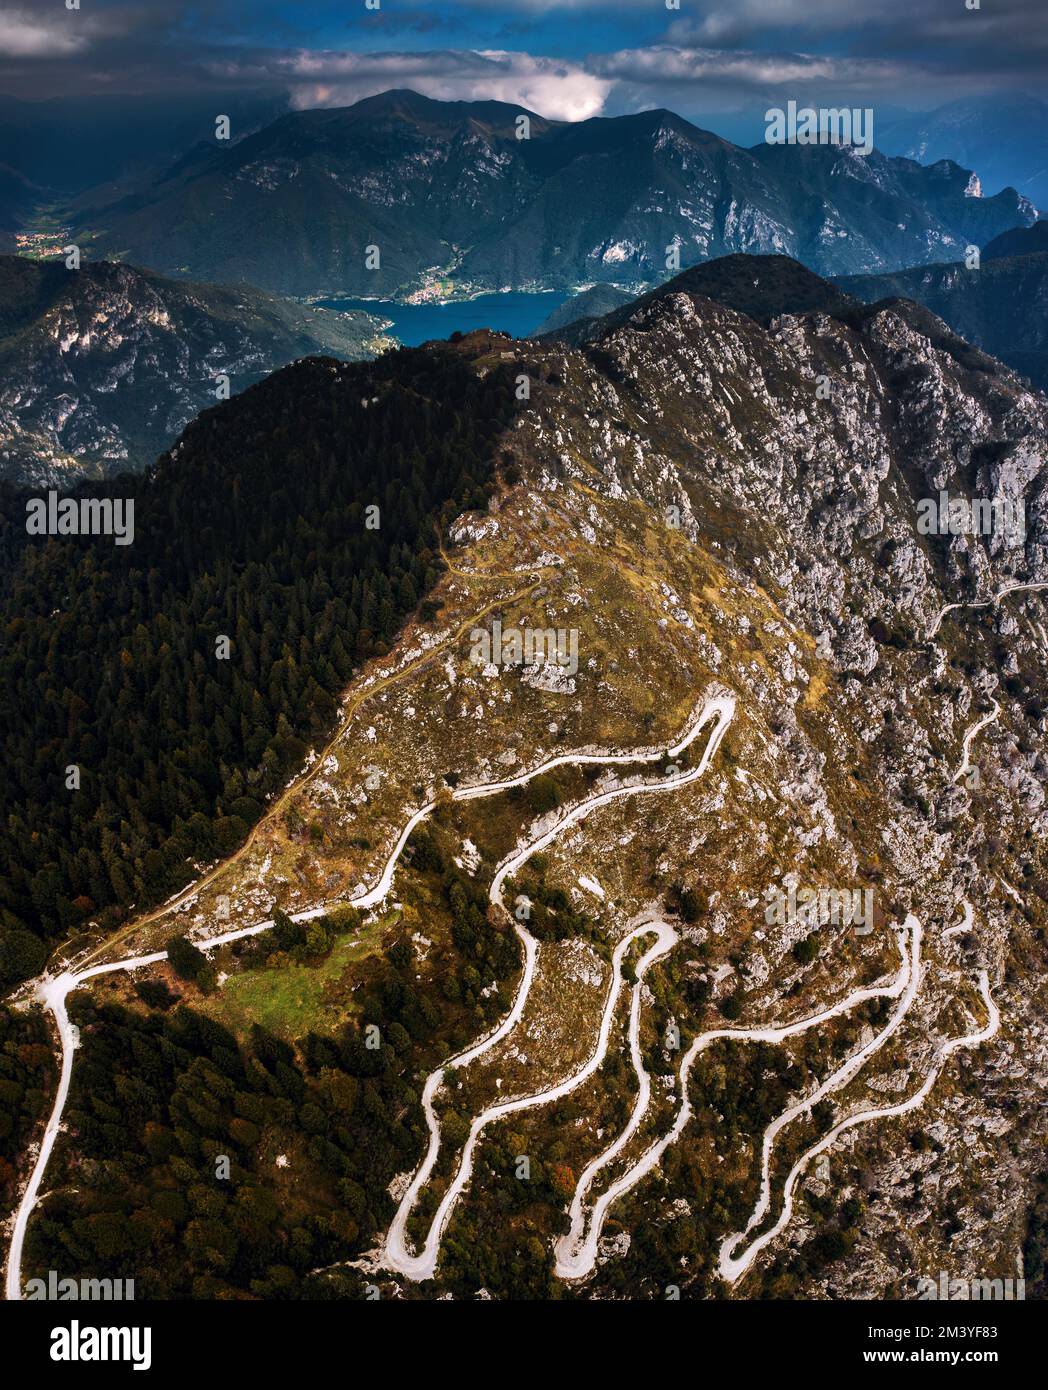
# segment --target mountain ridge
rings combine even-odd
[[[1035,219],[1035,209],[1010,189],[988,200],[972,196],[972,173],[946,160],[928,168],[907,160],[828,147],[766,146],[744,150],[666,110],[554,123],[509,103],[444,103],[396,90],[349,106],[289,113],[233,145],[179,167],[162,182],[116,203],[76,209],[77,236],[163,271],[216,279],[237,278],[294,295],[408,295],[452,279],[460,289],[563,288],[596,280],[646,284],[666,278],[668,250],[676,245],[682,266],[733,252],[792,253],[822,274],[880,270],[928,260]],[[515,120],[522,115],[531,122],[530,139],[516,139]],[[379,248],[380,265],[364,264],[368,246]]]
[[[824,313],[845,323],[853,323],[863,315],[860,300],[844,293],[791,257],[736,254],[693,266],[637,298],[633,298],[602,315],[584,315],[567,319],[561,327],[534,333],[536,339],[548,338],[577,346],[598,339],[630,322],[632,318],[670,295],[684,292],[727,307],[765,327],[780,314]],[[570,301],[557,312],[570,311]]]

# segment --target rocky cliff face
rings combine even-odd
[[[92,262],[73,272],[58,264],[0,257],[0,478],[37,485],[63,482],[82,474],[93,475],[146,468],[200,411],[217,401],[223,375],[234,394],[294,358],[323,352],[354,359],[371,356],[384,345],[380,321],[364,314],[332,314],[305,308],[246,286],[227,288],[176,282],[124,265]]]

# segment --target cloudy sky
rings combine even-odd
[[[92,93],[202,93],[209,90],[284,91],[295,106],[342,105],[390,87],[408,86],[440,98],[495,98],[516,101],[553,118],[576,119],[666,105],[695,120],[717,114],[740,126],[759,126],[766,106],[789,99],[924,109],[959,96],[996,91],[1044,93],[1048,71],[1048,0],[978,0],[907,0],[481,0],[380,0],[377,11],[358,0],[81,0],[79,9],[67,10],[67,0],[5,0],[0,20],[0,92],[31,99]]]

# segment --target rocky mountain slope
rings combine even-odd
[[[35,486],[147,467],[200,411],[216,402],[224,375],[233,394],[295,358],[323,352],[352,360],[372,356],[385,344],[379,320],[365,314],[339,314],[306,308],[248,286],[212,286],[172,280],[122,264],[86,262],[75,272],[61,264],[0,256],[0,478]]]
[[[1011,366],[1043,390],[1048,390],[1048,250],[1033,249],[1045,245],[1041,222],[1032,227],[1001,235],[986,247],[979,269],[968,269],[963,262],[913,268],[889,275],[843,277],[837,281],[841,289],[869,303],[895,298],[917,301],[944,320],[959,335]]]
[[[127,973],[103,976],[81,994],[74,1131],[61,1139],[47,1185],[60,1220],[35,1220],[28,1245],[31,1271],[53,1264],[66,1224],[86,1233],[115,1202],[147,1244],[88,1256],[108,1272],[163,1266],[176,1241],[186,1294],[281,1287],[285,1296],[355,1295],[375,1283],[384,1296],[664,1296],[915,1297],[918,1278],[1014,1276],[1044,1159],[1048,784],[1045,601],[1028,585],[1048,584],[1048,401],[915,304],[859,305],[789,261],[738,258],[707,273],[749,310],[702,295],[688,275],[565,343],[473,335],[443,349],[484,379],[507,370],[531,386],[497,441],[499,487],[488,508],[448,522],[447,569],[416,622],[352,684],[332,742],[318,748],[242,850],[157,914],[68,943],[76,959],[117,959],[288,913],[325,910],[375,882],[410,816],[432,799],[436,809],[409,842],[388,897],[325,956],[281,926],[277,949],[260,937],[221,946],[203,985],[151,964],[141,994]],[[495,1119],[477,1140],[473,1174],[450,1212],[433,1280],[420,1282],[390,1268],[384,1239],[429,1140],[420,1098],[425,1077],[508,1016],[519,986],[521,927],[536,937],[534,975],[513,1028],[434,1092],[442,1147],[406,1228],[416,1249],[451,1182],[474,1115],[571,1077],[596,1045],[619,944],[653,917],[673,926],[664,956],[638,967],[636,1051],[630,1052],[625,992],[610,1009],[607,1059],[560,1098]],[[138,1178],[100,1198],[82,1172],[106,1151],[98,1078],[135,1055],[161,981],[182,998],[171,1029],[207,1093],[130,1118],[120,1143]],[[173,1232],[150,1223],[151,1191],[207,1166],[214,1136],[230,1125],[251,1184],[312,1213],[306,1232],[255,1231],[221,1201],[202,1214],[172,1209]],[[580,1285],[553,1272],[579,1174],[621,1134],[604,1186],[673,1128],[687,1091],[692,1112],[654,1170],[609,1205],[595,1268]],[[701,778],[681,778],[689,757],[638,772],[600,764],[600,751],[668,749],[711,696],[735,702],[729,730]],[[769,1159],[767,1232],[801,1163],[792,1215],[740,1275],[724,1276],[721,1244],[760,1207],[762,1135],[794,1104]],[[927,534],[917,516],[943,490],[960,500],[1007,498],[1026,506],[1023,534]],[[476,632],[574,629],[578,668],[475,662]],[[768,895],[808,886],[869,892],[869,931],[818,913],[804,922],[767,914]],[[842,1010],[784,1040],[713,1042],[683,1081],[680,1058],[701,1033],[822,1017],[836,1003]],[[477,802],[451,792],[525,772],[574,749],[595,759]],[[520,862],[507,901],[534,907],[515,919],[487,897],[498,867],[548,828],[545,851]],[[216,1024],[260,1052],[248,1071],[274,1104],[217,1075],[233,1054]],[[851,991],[906,977],[906,938],[921,955],[906,997],[846,1005]],[[573,816],[570,810],[633,775],[664,784]],[[818,1164],[803,1154],[848,1120]],[[641,1066],[651,1093],[631,1130]],[[359,368],[330,363],[332,378],[351,387]],[[830,1085],[845,1059],[861,1051],[869,1060]],[[278,1044],[250,1033],[261,1009]],[[915,1098],[897,1117],[859,1118]]]
[[[218,280],[245,280],[285,294],[395,296],[450,275],[464,288],[566,288],[596,280],[641,285],[667,279],[667,248],[677,247],[681,266],[733,252],[790,253],[824,274],[866,273],[939,260],[974,239],[978,244],[1037,215],[1012,189],[981,199],[974,175],[946,159],[926,168],[912,161],[827,147],[764,146],[743,150],[665,110],[574,124],[553,122],[506,103],[437,102],[409,91],[393,91],[346,108],[302,111],[285,116],[230,148],[199,146],[148,188],[124,199],[76,209],[78,233],[108,253],[162,270]],[[516,138],[520,117],[530,121],[529,139]],[[382,253],[379,266],[366,263],[369,246]]]

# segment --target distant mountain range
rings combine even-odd
[[[335,314],[303,307],[247,286],[224,287],[171,280],[121,264],[94,261],[73,272],[59,262],[38,262],[5,255],[0,266],[0,478],[39,485],[81,474],[98,475],[147,466],[201,410],[216,403],[219,373],[227,375],[233,395],[296,358],[322,353],[352,360],[370,357],[384,345],[380,321],[365,314]]]
[[[911,114],[876,127],[876,144],[887,153],[904,156],[926,165],[947,157],[976,170],[985,189],[992,192],[1010,186],[1042,208],[1048,206],[1048,102],[1019,92],[1012,95],[988,94],[962,98],[925,113]]]
[[[790,254],[824,275],[872,273],[946,259],[1037,217],[1034,207],[1012,189],[984,199],[972,172],[947,159],[930,165],[827,146],[735,146],[665,110],[575,123],[555,122],[499,102],[443,102],[396,90],[344,108],[289,113],[232,146],[212,141],[196,147],[143,190],[107,203],[101,196],[81,198],[74,210],[76,238],[98,251],[159,270],[219,281],[243,280],[286,294],[394,297],[422,289],[438,295],[448,289],[565,288],[595,280],[642,288],[668,277],[667,251],[675,247],[681,267],[734,252]],[[517,139],[519,117],[530,121],[530,139]],[[378,248],[378,268],[367,267],[368,248]]]
[[[961,336],[1007,364],[1048,392],[1048,223],[1038,223],[1032,228],[1015,230],[995,239],[984,249],[980,269],[970,271],[963,262],[919,267],[887,275],[843,277],[836,282],[842,290],[868,303],[895,298],[914,300],[930,309]]]

